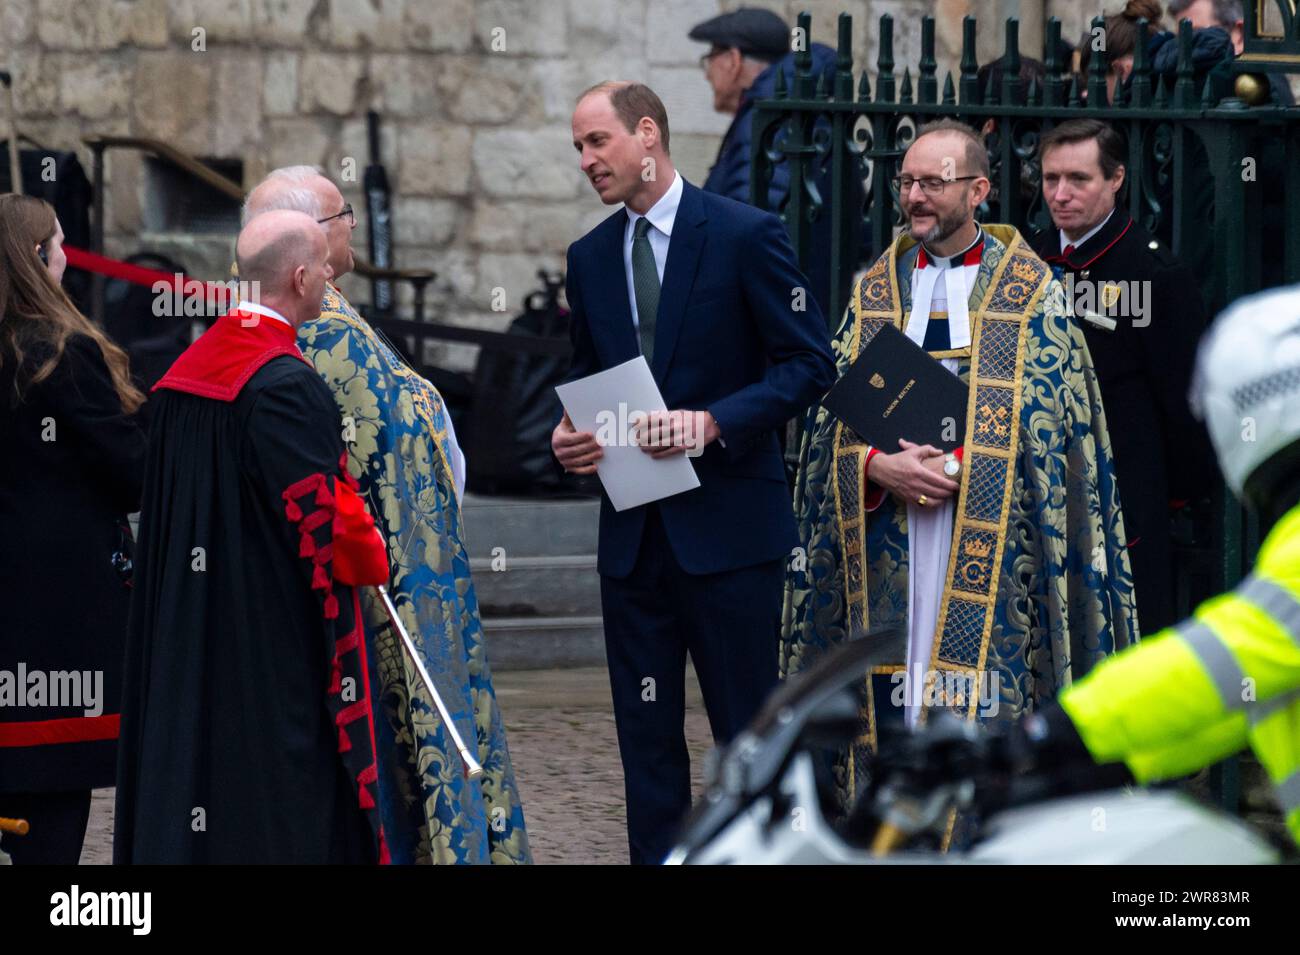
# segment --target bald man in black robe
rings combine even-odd
[[[329,390],[297,349],[295,328],[316,316],[329,273],[325,236],[311,217],[288,211],[261,215],[243,230],[236,245],[241,279],[253,291],[182,355],[154,389],[155,415],[145,481],[123,696],[114,857],[117,863],[310,863],[387,861],[383,832],[375,810],[376,772],[371,685],[374,661],[368,659],[355,585],[387,582],[385,550],[344,467],[340,417]]]

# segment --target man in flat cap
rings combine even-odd
[[[746,7],[705,20],[690,31],[688,38],[711,45],[700,61],[714,94],[714,110],[734,116],[702,189],[750,204],[751,152],[754,101],[774,97],[778,74],[783,73],[787,90],[793,87],[795,68],[791,29],[781,17],[769,10]],[[830,214],[823,214],[812,229],[807,260],[803,263],[813,295],[826,314],[830,304]],[[787,202],[791,173],[784,159],[776,164],[768,188],[766,209],[779,213]],[[829,89],[834,77],[837,53],[825,44],[809,44],[813,77],[823,76]],[[829,153],[812,170],[820,195],[831,196]],[[866,259],[870,250],[863,245],[861,258]]]

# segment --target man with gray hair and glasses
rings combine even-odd
[[[524,863],[532,861],[521,806],[485,651],[482,628],[464,540],[459,502],[465,466],[439,391],[404,362],[331,282],[325,288],[319,317],[301,326],[298,347],[331,389],[341,415],[348,471],[356,480],[387,543],[391,574],[390,594],[464,740],[475,740],[484,777],[472,781],[440,769],[460,764],[453,745],[417,675],[408,670],[382,604],[369,591],[363,598],[368,642],[374,642],[385,719],[377,720],[380,810],[394,863]],[[274,209],[290,209],[311,215],[325,233],[335,281],[355,267],[350,239],[357,218],[337,187],[315,166],[292,166],[275,170],[248,194],[243,212],[245,222]]]

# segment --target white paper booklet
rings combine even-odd
[[[699,479],[686,453],[656,460],[636,445],[634,432],[637,414],[668,410],[643,355],[630,361],[579,380],[558,386],[556,391],[575,429],[594,433],[604,449],[604,456],[597,464],[597,473],[615,509],[621,511],[699,487]]]

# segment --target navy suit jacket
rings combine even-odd
[[[663,275],[651,369],[669,409],[708,410],[718,423],[725,446],[715,440],[693,462],[701,487],[654,503],[617,513],[603,494],[598,547],[598,572],[617,579],[630,575],[637,560],[647,507],[658,506],[675,559],[685,571],[695,574],[717,573],[782,558],[796,545],[796,530],[776,432],[824,396],[836,375],[825,320],[799,268],[782,222],[774,215],[704,191],[684,181]],[[622,250],[628,212],[622,208],[569,248],[566,281],[574,356],[569,381],[633,360],[641,352],[629,302]]]

